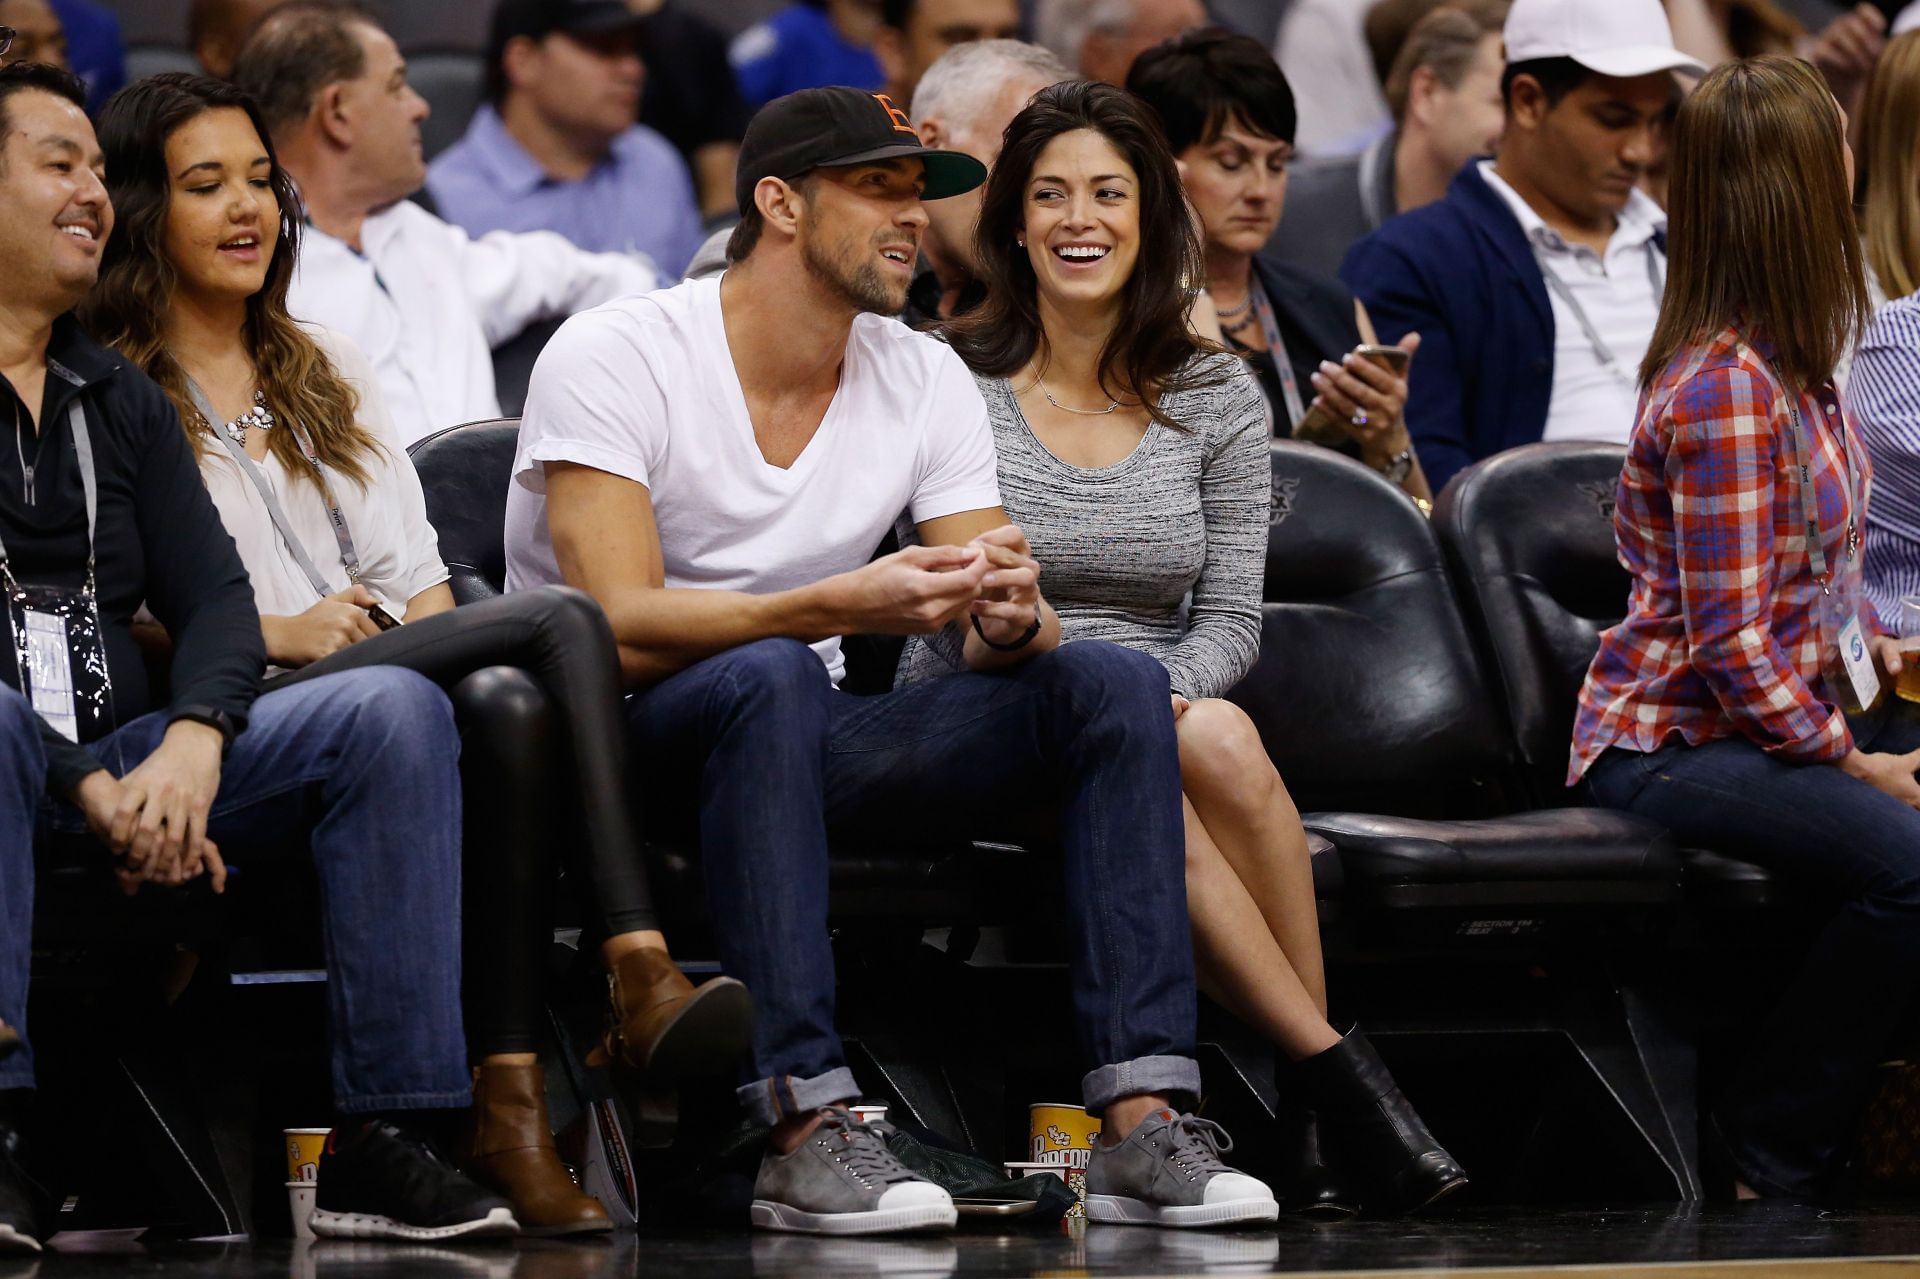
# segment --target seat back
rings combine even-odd
[[[450,583],[457,603],[465,604],[497,596],[504,591],[505,568],[504,519],[520,425],[518,418],[502,418],[465,424],[441,430],[418,441],[408,450],[423,487],[428,519],[438,535],[440,554],[451,575]]]
[[[1438,500],[1433,520],[1459,588],[1462,606],[1509,711],[1530,803],[1566,803],[1564,782],[1579,691],[1603,631],[1626,613],[1630,580],[1617,558],[1612,519],[1625,450],[1605,443],[1567,442],[1527,445],[1484,460],[1455,478]]]
[[[485,96],[485,65],[477,54],[457,52],[425,52],[409,56],[407,73],[409,84],[431,106],[431,112],[421,126],[424,157],[430,161],[462,136]]]
[[[1261,654],[1255,667],[1230,695],[1252,718],[1297,803],[1303,810],[1356,809],[1376,813],[1436,817],[1480,815],[1507,807],[1500,783],[1512,766],[1505,734],[1454,599],[1439,545],[1426,519],[1400,491],[1371,469],[1328,449],[1282,440],[1271,448],[1273,497],[1265,575]]]

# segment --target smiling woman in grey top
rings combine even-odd
[[[1167,668],[1186,817],[1185,891],[1200,987],[1269,1039],[1295,1067],[1289,1098],[1316,1109],[1336,1178],[1307,1141],[1281,1158],[1297,1170],[1281,1198],[1318,1210],[1368,1203],[1413,1208],[1458,1188],[1467,1179],[1414,1113],[1362,1036],[1330,1027],[1310,861],[1303,825],[1251,719],[1224,696],[1256,662],[1270,489],[1266,401],[1244,366],[1190,329],[1191,285],[1206,274],[1201,248],[1166,136],[1139,100],[1108,85],[1072,81],[1040,91],[1010,124],[980,207],[975,246],[985,299],[943,331],[974,373],[994,428],[1003,505],[1024,536],[1066,643],[1113,642],[1150,653]],[[905,678],[935,678],[963,656],[959,626],[911,646],[903,660]],[[1096,1186],[1099,1156],[1089,1172],[1088,1217],[1126,1221]],[[1231,92],[1201,105],[1207,118],[1233,109]],[[1291,1127],[1304,1137],[1312,1120],[1295,1113]],[[975,619],[997,603],[975,601]]]
[[[1043,566],[1046,596],[1060,617],[1063,640],[1102,639],[1149,651],[1168,668],[1172,690],[1188,699],[1219,698],[1249,670],[1259,654],[1261,589],[1269,505],[1268,410],[1256,383],[1231,356],[1201,356],[1220,370],[1221,380],[1164,397],[1159,407],[1178,427],[1152,422],[1133,451],[1110,466],[1084,467],[1061,460],[1036,437],[1007,378],[977,377],[994,431],[1003,504],[1011,520],[1023,529]],[[961,668],[957,636],[910,642],[902,666],[903,679],[919,679]]]

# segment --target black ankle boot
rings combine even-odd
[[[1359,1197],[1354,1186],[1324,1160],[1320,1147],[1318,1120],[1312,1109],[1284,1102],[1277,1118],[1276,1150],[1280,1153],[1273,1188],[1283,1211],[1311,1217],[1346,1217],[1358,1212]]]
[[[1338,1044],[1296,1065],[1294,1074],[1313,1101],[1332,1166],[1351,1175],[1359,1182],[1365,1208],[1413,1213],[1466,1186],[1468,1178],[1457,1162],[1436,1142],[1358,1026]]]

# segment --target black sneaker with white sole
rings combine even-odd
[[[40,1253],[48,1206],[44,1192],[27,1174],[21,1163],[21,1139],[17,1130],[0,1121],[0,1256]]]
[[[425,1139],[391,1123],[376,1120],[357,1129],[335,1128],[319,1163],[311,1225],[317,1237],[329,1239],[386,1239],[433,1241],[510,1236],[520,1231],[508,1201],[485,1190],[456,1169]]]

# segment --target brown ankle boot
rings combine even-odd
[[[613,1058],[661,1083],[730,1073],[750,1047],[752,1032],[752,1001],[744,985],[733,978],[715,977],[696,989],[663,950],[639,949],[617,959],[609,973],[610,1012],[608,1026],[596,1059]]]
[[[484,1064],[474,1069],[473,1140],[464,1168],[477,1182],[509,1199],[524,1235],[562,1235],[610,1230],[612,1223],[602,1204],[576,1186],[557,1156],[545,1099],[543,1069],[537,1064],[519,1065]]]

